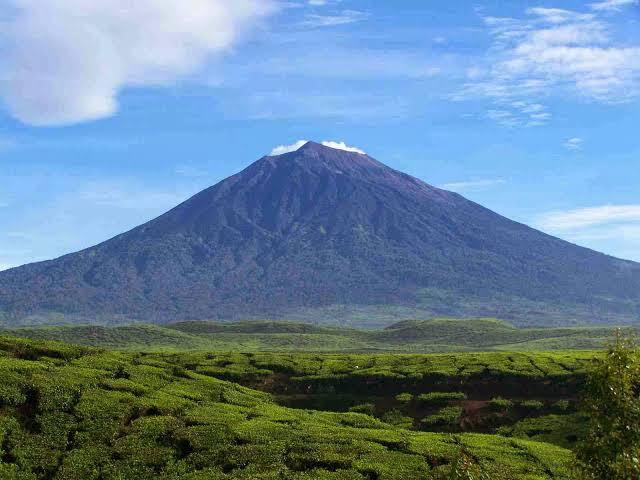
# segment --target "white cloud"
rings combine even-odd
[[[561,237],[569,241],[602,251],[606,251],[619,257],[640,261],[640,205],[608,205],[562,211],[555,211],[544,214],[534,220],[534,224],[540,229]]]
[[[486,113],[485,117],[503,126],[512,128],[519,127],[533,127],[545,125],[551,118],[552,114],[546,111],[546,106],[541,104],[522,101],[500,103],[499,108],[489,109]]]
[[[509,127],[514,127],[518,126],[518,122],[514,115],[511,111],[505,110],[489,109],[486,114],[486,117],[504,126]]]
[[[590,4],[590,6],[593,10],[600,11],[617,11],[626,6],[637,4],[639,0],[607,0],[603,1]]]
[[[332,15],[309,14],[301,24],[303,26],[312,28],[329,27],[347,25],[365,20],[369,15],[364,12],[353,10],[344,10],[338,14]]]
[[[323,141],[321,145],[332,148],[346,151],[365,155],[366,154],[363,150],[356,147],[346,145],[345,142]]]
[[[503,179],[479,179],[481,180],[476,180],[457,182],[448,183],[441,185],[441,188],[457,192],[468,192],[483,191],[498,185],[501,185],[507,182]]]
[[[328,0],[308,0],[308,2],[307,3],[312,6],[323,6],[327,4],[328,2]]]
[[[271,0],[235,0],[231,2],[220,0],[135,0],[0,0],[0,8],[5,11],[0,38],[3,47],[0,68],[0,94],[11,113],[24,122],[36,125],[70,124],[110,116],[117,110],[117,95],[124,87],[167,85],[203,66],[210,56],[225,52],[234,45],[241,31],[275,9]]]
[[[581,149],[584,142],[583,138],[574,137],[573,138],[569,138],[564,144],[565,148],[572,150],[579,150]]]
[[[545,214],[538,219],[537,224],[544,229],[552,231],[567,231],[576,230],[588,227],[634,222],[640,222],[640,205],[607,205],[601,206],[563,211],[556,211]]]
[[[299,140],[290,145],[280,145],[274,148],[273,149],[270,154],[271,156],[275,156],[284,154],[296,151],[308,142],[308,140]]]
[[[556,8],[532,8],[527,10],[522,18],[483,17],[493,42],[486,59],[486,69],[475,67],[474,74],[459,93],[454,98],[458,100],[480,97],[485,97],[494,101],[498,110],[506,110],[505,105],[551,95],[575,95],[597,101],[608,103],[629,101],[640,96],[640,44],[628,40],[626,44],[616,39],[614,27],[595,11],[587,13]],[[532,124],[549,120],[532,118]],[[611,1],[601,3],[611,5],[617,2]]]
[[[15,265],[0,263],[0,271],[2,271],[7,270],[16,266],[17,265]]]

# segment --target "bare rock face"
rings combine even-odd
[[[96,246],[52,261],[28,265],[0,273],[0,323],[16,325],[36,321],[124,322],[134,319],[157,322],[187,319],[291,318],[335,321],[359,319],[366,325],[366,312],[390,311],[389,323],[412,315],[497,316],[520,323],[629,322],[640,318],[640,265],[578,247],[503,217],[454,193],[442,190],[386,166],[366,155],[338,150],[310,142],[295,152],[262,158],[243,171],[203,191],[158,218]]]

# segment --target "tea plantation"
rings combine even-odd
[[[503,321],[492,319],[459,319],[437,318],[429,320],[403,321],[381,330],[362,330],[344,327],[332,327],[293,322],[273,321],[253,321],[225,323],[200,321],[182,322],[160,326],[156,325],[136,324],[115,327],[88,325],[35,326],[24,328],[5,329],[3,334],[45,340],[54,340],[122,350],[149,351],[171,350],[232,351],[248,352],[253,351],[378,352],[412,352],[419,353],[499,350],[506,351],[526,351],[580,349],[602,349],[614,330],[610,327],[535,328],[517,328]],[[626,331],[630,333],[635,329],[627,326]]]
[[[569,415],[582,372],[593,353],[520,354],[497,353],[453,355],[343,355],[248,353],[154,353],[108,351],[53,342],[0,337],[0,473],[2,480],[259,479],[409,480],[446,478],[462,454],[493,479],[571,479],[572,451],[557,445],[528,440],[525,421],[554,422],[551,418]],[[297,397],[303,408],[316,401],[325,411],[294,407]],[[467,432],[475,430],[493,432],[499,427],[506,436]],[[564,436],[556,441],[569,446]],[[332,397],[334,406],[322,400]]]

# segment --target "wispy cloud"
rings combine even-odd
[[[523,101],[514,101],[510,102],[503,102],[498,108],[494,108],[487,110],[485,117],[503,126],[512,128],[519,127],[535,127],[544,125],[552,118],[552,114],[548,111],[545,105]]]
[[[494,113],[486,116],[507,126],[520,125],[536,126],[546,123],[552,116],[547,112],[531,112],[528,120],[522,117],[524,112],[514,107],[514,103],[524,102],[538,104],[530,99],[547,97],[553,94],[571,94],[601,102],[612,103],[628,101],[640,97],[640,45],[618,41],[613,33],[613,26],[597,12],[621,6],[630,2],[610,1],[592,5],[593,10],[585,12],[555,8],[529,8],[521,18],[483,16],[483,19],[492,40],[492,45],[488,52],[485,66],[478,65],[468,71],[468,81],[453,99],[488,98],[495,103]]]
[[[280,145],[272,149],[270,155],[273,156],[280,155],[296,151],[306,144],[309,141],[302,139],[288,145]],[[321,142],[323,143],[321,144],[327,147],[350,152],[362,154],[366,154],[362,149],[348,145],[342,141],[334,141],[329,140]]]
[[[573,137],[566,140],[564,144],[564,147],[570,150],[579,150],[582,148],[584,141],[582,138],[577,137]]]
[[[319,14],[308,14],[300,25],[310,28],[316,28],[340,26],[360,22],[368,18],[369,14],[365,12],[354,10],[344,10],[339,13],[331,15],[327,14],[323,15]]]
[[[272,149],[270,155],[275,156],[296,151],[308,142],[308,140],[299,140],[289,145],[280,145]]]
[[[540,216],[534,220],[534,225],[538,228],[547,232],[561,237],[569,241],[614,254],[619,257],[640,261],[640,205],[631,204],[629,205],[608,205],[560,211],[549,212]]]
[[[226,52],[236,43],[239,33],[276,9],[276,3],[269,0],[183,0],[176,2],[149,0],[105,0],[98,2],[43,0],[34,1],[6,0],[2,3],[3,23],[0,38],[4,47],[2,64],[0,68],[0,95],[13,115],[24,122],[36,125],[54,125],[75,123],[110,116],[117,110],[117,94],[126,86],[160,86],[170,84],[201,67],[212,55]]]
[[[600,11],[618,11],[627,6],[638,4],[638,0],[607,0],[603,1],[590,4],[590,6],[593,10]]]
[[[563,211],[556,211],[545,214],[539,218],[537,222],[542,228],[553,231],[568,231],[582,229],[588,227],[634,222],[640,223],[640,205],[609,205],[585,208]]]
[[[440,186],[443,189],[461,193],[466,192],[474,192],[487,190],[496,186],[505,184],[506,180],[499,178],[497,179],[485,179],[465,181],[446,183]]]

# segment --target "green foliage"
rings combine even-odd
[[[513,407],[513,401],[499,397],[495,398],[491,399],[488,405],[491,410],[497,412],[504,412],[508,410]]]
[[[605,345],[611,329],[602,327],[564,328],[516,328],[505,322],[493,319],[473,319],[463,320],[437,318],[430,320],[416,320],[399,322],[381,330],[360,330],[335,326],[318,326],[310,324],[281,321],[252,321],[224,323],[216,322],[181,322],[165,326],[138,324],[113,327],[78,325],[30,327],[6,330],[6,334],[44,340],[54,340],[113,349],[143,351],[281,351],[354,352],[388,351],[409,352],[446,352],[499,350],[516,351],[572,349],[600,349]]]
[[[466,399],[466,394],[462,392],[430,392],[428,393],[420,394],[417,398],[418,403],[423,405],[436,406],[446,404],[452,401],[458,401]]]
[[[506,425],[499,428],[496,432],[502,435],[516,438],[527,439],[554,444],[566,448],[574,448],[579,440],[585,437],[589,420],[582,414],[575,414],[563,415],[554,414],[525,418],[511,425]]]
[[[462,448],[458,455],[449,467],[445,469],[434,478],[438,480],[498,480],[503,479],[507,479],[494,469],[490,473],[475,461],[471,455]]]
[[[585,479],[604,480],[634,480],[640,477],[640,391],[640,351],[634,339],[624,337],[618,332],[605,357],[597,360],[589,372],[584,394],[582,410],[590,418],[589,429],[586,437],[577,450],[577,456],[582,475]]]
[[[458,421],[462,412],[462,408],[455,406],[449,406],[441,409],[436,413],[425,418],[422,421],[423,426],[427,427],[440,426],[451,426],[456,425]]]
[[[412,401],[413,399],[413,395],[409,393],[402,393],[397,395],[396,394],[395,400],[401,403],[406,404]]]
[[[385,412],[381,418],[385,422],[396,426],[400,428],[411,428],[413,425],[413,418],[403,415],[402,412],[396,409],[392,409],[391,411]]]
[[[375,410],[375,404],[371,403],[365,403],[363,404],[355,405],[355,406],[348,408],[350,412],[367,414],[368,415],[373,415]]]
[[[538,411],[543,409],[545,404],[541,401],[537,400],[524,400],[520,402],[519,401],[519,406],[522,408],[533,411]]]
[[[2,404],[0,411],[0,478],[10,480],[235,480],[256,479],[399,480],[430,479],[456,463],[461,447],[482,467],[491,465],[491,471],[504,471],[513,480],[553,479],[570,480],[567,468],[574,458],[567,449],[494,435],[460,434],[454,438],[446,434],[406,430],[407,419],[401,411],[388,416],[397,426],[360,413],[338,413],[288,408],[276,404],[272,395],[216,378],[227,368],[239,377],[265,381],[264,372],[287,372],[289,385],[295,385],[295,375],[301,375],[304,384],[311,378],[332,379],[339,383],[320,383],[330,388],[360,377],[365,369],[364,379],[415,380],[419,372],[444,371],[443,358],[420,368],[428,358],[414,359],[410,356],[397,361],[391,356],[294,356],[196,353],[148,354],[103,351],[54,343],[0,338],[0,369]],[[410,360],[408,369],[399,373],[394,372]]]
[[[559,400],[553,404],[553,409],[558,412],[565,412],[569,410],[571,406],[570,402],[567,400],[561,399],[563,400]]]

